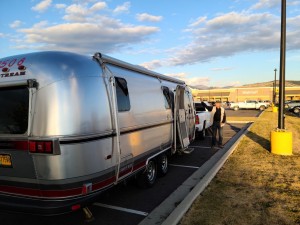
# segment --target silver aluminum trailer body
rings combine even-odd
[[[183,82],[97,53],[92,57],[62,52],[42,52],[13,56],[0,59],[0,100],[1,106],[0,117],[0,209],[14,210],[26,212],[53,214],[75,210],[92,200],[96,195],[131,175],[144,171],[148,163],[162,153],[174,153],[179,149],[185,149],[194,137],[194,111],[191,92]]]

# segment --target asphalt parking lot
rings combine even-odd
[[[164,177],[158,179],[154,187],[147,189],[141,189],[136,186],[134,181],[129,181],[124,184],[120,184],[104,193],[96,200],[95,204],[89,207],[94,216],[94,221],[87,223],[92,225],[96,224],[107,225],[133,225],[138,224],[154,209],[175,190],[193,173],[213,155],[219,150],[217,149],[211,149],[210,146],[211,137],[209,135],[203,140],[196,140],[190,146],[195,150],[189,154],[176,155],[170,158],[170,165],[168,174]],[[36,225],[66,225],[71,224],[73,225],[86,224],[82,210],[74,213],[63,215],[47,217],[18,214],[0,213],[1,224],[6,225],[21,225],[25,224]],[[230,139],[247,124],[241,123],[228,123],[224,128],[223,137],[224,135],[224,144],[230,140]],[[227,116],[258,116],[260,112],[255,110],[241,110],[239,111],[227,110]]]
[[[226,115],[230,117],[255,117],[259,116],[262,111],[256,110],[244,110],[242,109],[235,111],[232,109],[228,109],[230,108],[226,109]]]

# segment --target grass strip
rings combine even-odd
[[[287,225],[300,224],[300,119],[288,114],[285,121],[287,130],[293,131],[293,156],[285,156],[275,155],[270,153],[270,131],[277,127],[277,120],[278,114],[270,111],[265,111],[261,117],[257,118],[250,131],[242,140],[235,151],[207,188],[197,199],[179,224],[184,225],[215,225],[258,224]]]

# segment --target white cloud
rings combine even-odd
[[[48,22],[46,21],[41,21],[33,25],[33,28],[36,29],[41,29],[47,26],[48,24]]]
[[[66,4],[55,4],[55,8],[60,9],[66,8],[67,7]]]
[[[191,22],[186,30],[190,35],[189,43],[181,46],[174,47],[168,50],[169,57],[161,59],[159,63],[155,61],[150,62],[146,62],[143,64],[154,70],[159,67],[166,66],[186,65],[210,61],[220,57],[227,57],[244,52],[263,51],[270,51],[279,50],[280,38],[280,17],[269,13],[253,13],[244,11],[242,12],[231,12],[214,17],[210,19],[200,19],[195,22],[202,21],[199,23]],[[300,50],[300,45],[299,39],[300,33],[300,16],[287,18],[287,50]]]
[[[180,73],[166,74],[165,75],[180,79],[183,79],[187,77],[187,74],[183,72],[178,72]]]
[[[222,68],[211,68],[212,71],[227,71],[232,70],[235,68],[229,67],[224,67]]]
[[[104,2],[98,2],[94,4],[94,5],[89,9],[94,12],[95,11],[97,11],[105,9],[107,6],[108,5]]]
[[[164,18],[161,16],[156,16],[145,13],[140,13],[142,14],[137,14],[136,17],[138,21],[145,21],[154,22],[158,22],[162,20]]]
[[[293,6],[300,5],[300,1],[298,0],[294,0],[296,1],[288,1],[287,4],[289,6]]]
[[[268,9],[277,7],[281,5],[281,0],[260,0],[249,9],[252,9],[256,10],[259,9]],[[290,0],[292,1],[287,1],[287,5],[289,6],[293,6],[298,5],[300,4],[300,1],[298,0]]]
[[[200,17],[198,18],[188,26],[193,27],[195,27],[201,24],[202,23],[204,23],[206,21],[207,17]]]
[[[268,8],[272,8],[276,7],[280,4],[281,0],[259,0],[259,2],[252,6],[251,9],[257,9]]]
[[[116,7],[113,11],[113,12],[117,14],[122,13],[128,13],[130,8],[131,4],[130,2],[124,2],[123,4]]]
[[[176,55],[164,60],[170,65],[179,65],[192,64],[200,62],[206,62],[218,57],[226,57],[243,52],[260,51],[272,50],[279,49],[280,33],[280,17],[267,13],[255,13],[251,14],[244,12],[239,13],[235,12],[231,12],[216,17],[206,21],[199,27],[190,28],[189,31],[192,36],[192,41],[185,46],[181,46],[172,50],[176,52]],[[296,17],[288,18],[287,37],[287,48],[296,50],[300,48],[299,35],[300,37],[300,16]]]
[[[153,61],[143,63],[140,65],[150,70],[152,70],[156,68],[161,67],[163,65],[160,60],[151,60]]]
[[[10,28],[17,28],[21,26],[22,22],[20,20],[16,20],[8,26],[12,27]]]
[[[86,18],[89,14],[88,8],[84,5],[77,4],[73,4],[69,6],[65,9],[66,15],[62,18],[69,21],[80,22],[86,22]]]
[[[92,21],[92,20],[96,21],[100,15],[97,15],[97,12],[106,8],[107,8],[107,6],[105,2],[98,2],[96,3],[90,7],[88,7],[88,4],[73,4],[69,6],[65,9],[65,15],[63,18],[64,20],[76,22],[86,22],[90,20]]]
[[[42,1],[38,3],[38,4],[31,8],[31,9],[40,13],[44,12],[45,11],[51,6],[52,0],[42,0]]]
[[[185,83],[191,86],[200,86],[205,85],[203,86],[208,86],[210,81],[210,78],[206,77],[189,77],[186,73],[182,72],[178,73],[172,74],[165,74],[165,75],[179,79],[185,81]]]
[[[34,49],[43,50],[56,50],[73,51],[83,53],[92,53],[96,50],[107,53],[121,50],[122,48],[130,45],[134,45],[143,41],[150,35],[159,31],[159,28],[150,26],[135,26],[128,24],[122,24],[119,20],[113,19],[103,16],[99,16],[96,20],[92,20],[96,17],[91,18],[87,18],[87,22],[82,23],[74,22],[55,25],[50,25],[43,21],[27,29],[21,29],[18,31],[24,35],[23,45],[25,43],[32,44]],[[71,8],[78,13],[82,13],[81,11],[77,11],[78,8]]]

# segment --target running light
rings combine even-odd
[[[75,205],[74,204],[71,208],[72,211],[76,211],[80,209],[81,207],[81,205],[79,204]]]

